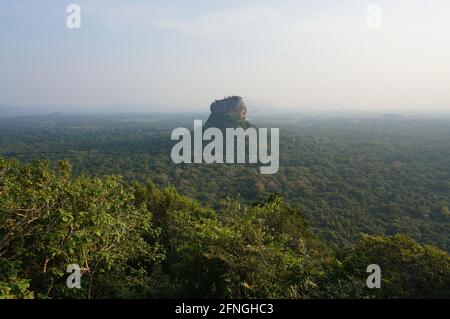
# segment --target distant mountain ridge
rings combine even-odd
[[[39,115],[47,115],[55,113],[64,114],[92,114],[115,113],[160,113],[177,113],[185,107],[157,104],[141,105],[133,104],[123,105],[112,105],[97,107],[84,107],[76,105],[69,105],[57,106],[53,105],[35,106],[22,106],[0,105],[0,117],[32,116]]]
[[[37,115],[42,115],[50,113],[49,110],[46,110],[42,108],[28,107],[10,106],[4,105],[0,105],[0,117],[12,117],[16,116]]]

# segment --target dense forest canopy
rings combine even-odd
[[[248,206],[231,199],[222,201],[219,209],[204,207],[196,201],[182,196],[172,187],[160,189],[152,181],[128,183],[118,176],[93,177],[72,175],[70,163],[63,160],[54,170],[46,160],[24,165],[14,160],[0,159],[0,298],[273,298],[399,298],[450,298],[450,257],[448,253],[433,246],[422,245],[401,234],[391,237],[362,235],[354,245],[339,249],[330,248],[313,233],[300,210],[287,204],[280,196],[274,195]],[[383,270],[382,289],[369,289],[366,285],[366,266],[376,262]],[[75,263],[81,267],[82,275],[80,289],[69,289],[66,285],[66,266]]]
[[[129,182],[136,180],[143,182],[150,176],[158,187],[173,186],[182,194],[217,209],[220,201],[229,197],[245,204],[267,199],[272,193],[280,194],[288,203],[301,209],[315,231],[330,244],[347,245],[355,241],[360,233],[375,235],[403,233],[422,243],[435,245],[450,252],[450,119],[411,119],[399,117],[348,118],[312,117],[298,115],[252,116],[251,121],[261,127],[280,127],[280,171],[272,176],[263,176],[253,165],[203,164],[173,164],[170,158],[171,141],[170,134],[175,127],[192,127],[194,119],[207,119],[207,114],[100,115],[96,116],[54,114],[49,116],[0,119],[0,155],[6,158],[15,158],[29,162],[36,159],[48,159],[55,165],[58,160],[67,159],[72,163],[75,175],[86,174],[90,176],[121,175]]]

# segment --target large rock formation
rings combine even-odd
[[[236,114],[240,120],[245,120],[245,115],[246,117],[247,110],[242,98],[238,96],[231,96],[233,97],[228,97],[221,100],[217,100],[212,103],[210,107],[211,113],[215,113]]]
[[[238,127],[248,127],[251,125],[246,120],[247,109],[242,98],[238,96],[231,96],[223,99],[214,101],[210,106],[211,114],[206,123],[205,127],[229,128]]]

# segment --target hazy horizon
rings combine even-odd
[[[239,95],[248,99],[250,104],[293,111],[325,111],[342,110],[356,112],[436,112],[445,113],[450,111],[450,60],[450,44],[448,40],[450,3],[444,0],[418,1],[340,1],[193,1],[189,3],[178,1],[160,2],[156,1],[80,0],[58,2],[47,0],[17,3],[0,0],[0,40],[3,44],[0,53],[0,105],[33,107],[43,105],[91,108],[132,105],[146,109],[146,105],[169,109],[173,112],[206,111],[213,100],[231,95]],[[68,29],[66,8],[71,2],[81,6],[81,29]],[[380,8],[380,28],[369,28],[367,21],[372,13],[367,10],[372,3]]]

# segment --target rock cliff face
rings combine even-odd
[[[245,115],[246,117],[247,110],[242,98],[238,96],[234,96],[226,98],[221,100],[217,100],[212,103],[210,107],[211,113],[215,113],[236,114],[241,120],[245,120]]]
[[[238,127],[249,127],[250,125],[246,120],[247,109],[244,102],[242,98],[238,96],[231,96],[223,99],[214,101],[210,106],[211,114],[206,123],[205,127],[229,128]]]

